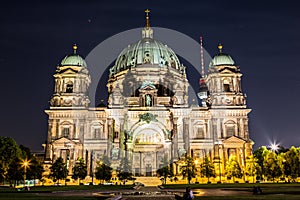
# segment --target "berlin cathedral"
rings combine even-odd
[[[242,74],[230,55],[222,52],[222,46],[218,45],[219,51],[211,60],[206,75],[202,74],[198,95],[202,103],[198,105],[189,105],[188,97],[189,83],[186,73],[187,68],[183,65],[173,50],[153,37],[153,30],[150,26],[148,13],[146,13],[146,24],[142,31],[142,37],[138,42],[129,45],[122,51],[109,71],[109,78],[107,84],[108,98],[106,106],[103,102],[100,106],[90,107],[88,91],[91,80],[87,64],[83,58],[77,54],[77,46],[74,44],[74,52],[64,58],[57,67],[54,75],[55,85],[49,108],[45,111],[48,116],[48,134],[45,146],[46,155],[44,164],[49,167],[58,157],[62,157],[66,163],[71,176],[72,169],[78,158],[83,158],[88,168],[88,175],[91,176],[97,166],[97,162],[105,156],[109,158],[112,168],[118,169],[122,158],[126,157],[130,163],[131,171],[135,176],[156,176],[156,172],[162,165],[165,159],[172,164],[174,172],[178,174],[184,159],[187,155],[200,162],[207,156],[215,164],[215,168],[224,174],[227,160],[233,154],[243,169],[246,165],[246,158],[252,154],[253,141],[250,139],[248,127],[248,115],[251,111],[246,104],[246,96],[243,92],[241,84]]]

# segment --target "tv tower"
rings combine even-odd
[[[205,81],[205,75],[204,64],[204,60],[203,45],[202,36],[200,36],[200,48],[201,64],[201,76],[199,84],[200,86],[198,94],[198,97],[201,99],[202,103],[202,107],[207,107],[207,103],[206,101],[208,97],[208,88]]]

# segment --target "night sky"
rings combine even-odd
[[[0,85],[1,93],[0,136],[8,136],[14,138],[18,143],[29,147],[34,151],[42,150],[41,144],[45,142],[47,133],[47,116],[43,111],[49,107],[49,101],[53,91],[54,82],[53,75],[57,65],[66,54],[72,53],[72,47],[74,43],[78,44],[78,53],[84,57],[100,43],[109,37],[126,30],[144,26],[144,10],[148,7],[151,11],[151,25],[175,30],[187,35],[198,41],[200,35],[204,36],[204,47],[212,56],[217,53],[217,45],[221,42],[224,47],[224,52],[229,53],[240,67],[243,74],[243,90],[247,95],[247,106],[252,109],[250,116],[250,136],[255,142],[255,148],[262,145],[267,145],[275,141],[286,147],[300,145],[299,120],[300,108],[299,104],[300,72],[300,17],[299,6],[293,1],[263,1],[259,0],[241,1],[147,1],[140,0],[124,1],[29,1],[7,1],[1,4],[0,20],[0,58],[1,72]],[[194,80],[199,77],[189,77]]]

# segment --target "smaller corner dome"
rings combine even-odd
[[[73,54],[68,55],[61,61],[60,65],[63,66],[74,66],[87,67],[87,65],[85,61],[81,56],[76,53],[77,47],[75,44],[73,47],[74,52],[73,53]]]
[[[224,65],[234,66],[235,64],[234,60],[232,58],[229,54],[222,53],[222,47],[223,49],[222,45],[219,45],[218,48],[219,48],[219,52],[218,54],[214,56],[209,65],[209,67]]]

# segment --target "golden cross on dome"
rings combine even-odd
[[[222,53],[223,45],[221,43],[218,45],[219,53]]]
[[[150,27],[149,16],[150,10],[148,9],[145,10],[146,16],[146,28],[149,28]]]
[[[73,47],[74,54],[76,54],[77,48],[78,48],[76,44],[74,44]]]

